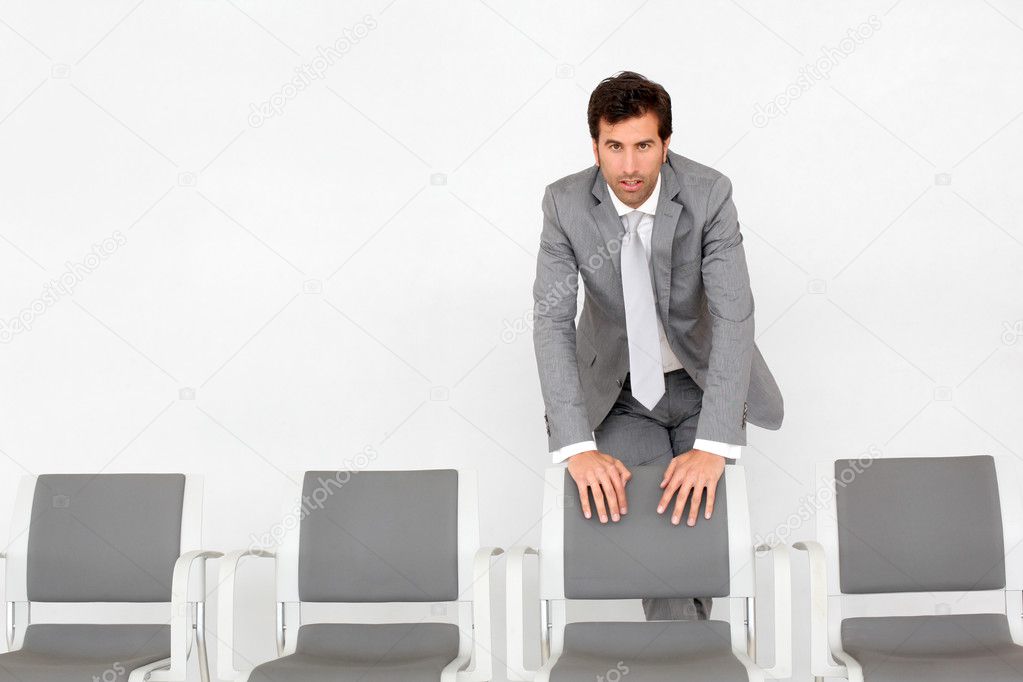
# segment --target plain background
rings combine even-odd
[[[164,2],[131,0],[88,4],[0,2],[0,317],[8,326],[0,352],[0,519],[10,518],[17,475],[50,472],[189,471],[206,476],[206,546],[220,550],[246,546],[276,522],[294,470],[343,467],[363,454],[378,468],[471,466],[479,471],[483,544],[538,543],[543,469],[549,462],[531,332],[532,290],[544,185],[593,164],[584,111],[598,80],[627,68],[661,82],[673,97],[675,151],[726,173],[733,185],[756,301],[756,339],[785,396],[786,419],[780,432],[752,428],[744,455],[757,535],[794,541],[814,534],[800,514],[817,490],[812,463],[828,457],[1023,453],[1019,388],[1023,383],[1023,199],[1019,189],[1023,159],[1023,10],[1007,0],[851,2],[483,2]],[[247,602],[239,652],[250,662],[272,656],[271,569],[254,565],[240,587]],[[796,678],[806,677],[805,564],[796,556]],[[356,37],[301,91],[285,87],[345,35]],[[503,678],[503,561],[495,565],[497,679]],[[44,287],[89,258],[70,292],[43,301]],[[9,321],[23,315],[32,329],[12,332]],[[784,112],[758,117],[771,103],[784,104]],[[279,104],[269,115],[253,115],[268,100]],[[642,617],[638,602],[627,602],[628,617]],[[826,61],[827,78],[805,74]]]

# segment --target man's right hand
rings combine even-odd
[[[578,487],[583,513],[587,519],[591,518],[590,498],[588,490],[592,492],[601,523],[607,523],[609,511],[613,521],[620,521],[620,514],[627,513],[625,485],[631,478],[631,473],[621,461],[610,455],[594,450],[574,454],[568,461],[568,470]]]

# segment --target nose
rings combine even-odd
[[[636,169],[636,153],[630,149],[625,152],[625,157],[622,161],[622,173],[624,173],[626,177],[633,178],[635,177]]]
[[[638,153],[631,149],[627,149],[624,156],[622,169],[624,174],[629,178],[633,178],[637,177],[638,165]]]

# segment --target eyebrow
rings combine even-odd
[[[608,138],[605,142],[605,145],[616,144],[622,144],[620,141]],[[651,144],[655,141],[651,138],[640,140],[634,144],[642,144],[647,143]]]

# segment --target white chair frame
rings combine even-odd
[[[458,581],[459,597],[456,601],[435,603],[455,608],[460,637],[457,657],[442,671],[440,682],[488,682],[492,677],[492,654],[490,572],[491,558],[504,553],[500,547],[479,547],[479,512],[477,479],[475,470],[459,468],[458,473]],[[270,558],[275,560],[276,604],[276,637],[278,658],[296,652],[297,632],[303,621],[302,603],[299,597],[299,548],[300,526],[298,520],[284,523],[281,544],[275,549],[253,547],[228,552],[220,565],[218,601],[218,676],[224,680],[247,681],[253,668],[238,669],[234,662],[235,624],[235,577],[241,560],[248,557]],[[355,612],[352,618],[334,622],[400,623],[409,622],[451,622],[440,613],[421,614],[422,604],[408,602],[382,602],[378,603],[344,603]],[[302,509],[302,483],[306,472],[291,472],[292,479],[298,481],[292,498],[298,501],[288,509]]]
[[[727,508],[729,541],[730,591],[727,596],[732,652],[746,668],[751,681],[788,678],[791,674],[791,579],[788,547],[782,543],[753,547],[744,469],[741,465],[725,466],[723,478],[727,487]],[[507,677],[512,681],[548,682],[550,673],[563,652],[565,627],[568,623],[567,602],[564,591],[564,506],[562,502],[565,465],[555,465],[546,469],[540,548],[517,546],[508,551],[506,570],[507,582]],[[775,605],[774,612],[775,664],[765,669],[756,663],[756,590],[755,557],[768,552],[773,554]],[[523,565],[526,554],[537,555],[539,572],[541,636],[541,666],[535,670],[527,669],[524,660],[524,615],[520,606],[523,596]]]
[[[817,541],[802,541],[791,545],[796,549],[807,553],[809,564],[809,587],[811,599],[810,630],[811,673],[818,682],[827,677],[848,679],[852,682],[863,682],[862,665],[843,649],[841,639],[842,608],[845,597],[840,588],[839,539],[835,503],[836,485],[833,461],[817,463],[815,482],[824,487],[816,515]],[[1019,466],[1014,460],[1004,456],[994,456],[1003,528],[1003,545],[1019,552],[1023,537],[1023,501],[1021,497]],[[1005,561],[1006,586],[1002,591],[1011,635],[1014,643],[1023,646],[1023,562],[1017,555],[1017,561]],[[933,606],[928,607],[921,605],[909,613],[903,608],[898,615],[934,615]],[[930,593],[894,593],[922,597]],[[960,613],[978,613],[966,607]],[[889,613],[880,613],[876,615],[897,615]]]
[[[58,612],[57,620],[33,621],[32,604],[27,597],[27,567],[28,541],[32,507],[38,476],[24,475],[19,484],[12,521],[11,541],[7,552],[0,557],[5,559],[6,576],[5,615],[8,652],[22,648],[27,626],[35,622],[74,623],[96,623],[125,622],[133,624],[169,624],[171,632],[171,656],[131,671],[128,678],[129,682],[184,682],[194,638],[199,658],[199,671],[203,682],[210,682],[205,633],[205,560],[222,556],[219,552],[201,550],[203,491],[203,479],[200,475],[186,474],[185,481],[180,534],[180,555],[173,568],[171,598],[169,619],[152,614],[154,603],[120,602],[51,602],[46,605]],[[127,621],[122,614],[126,611],[139,612]]]

